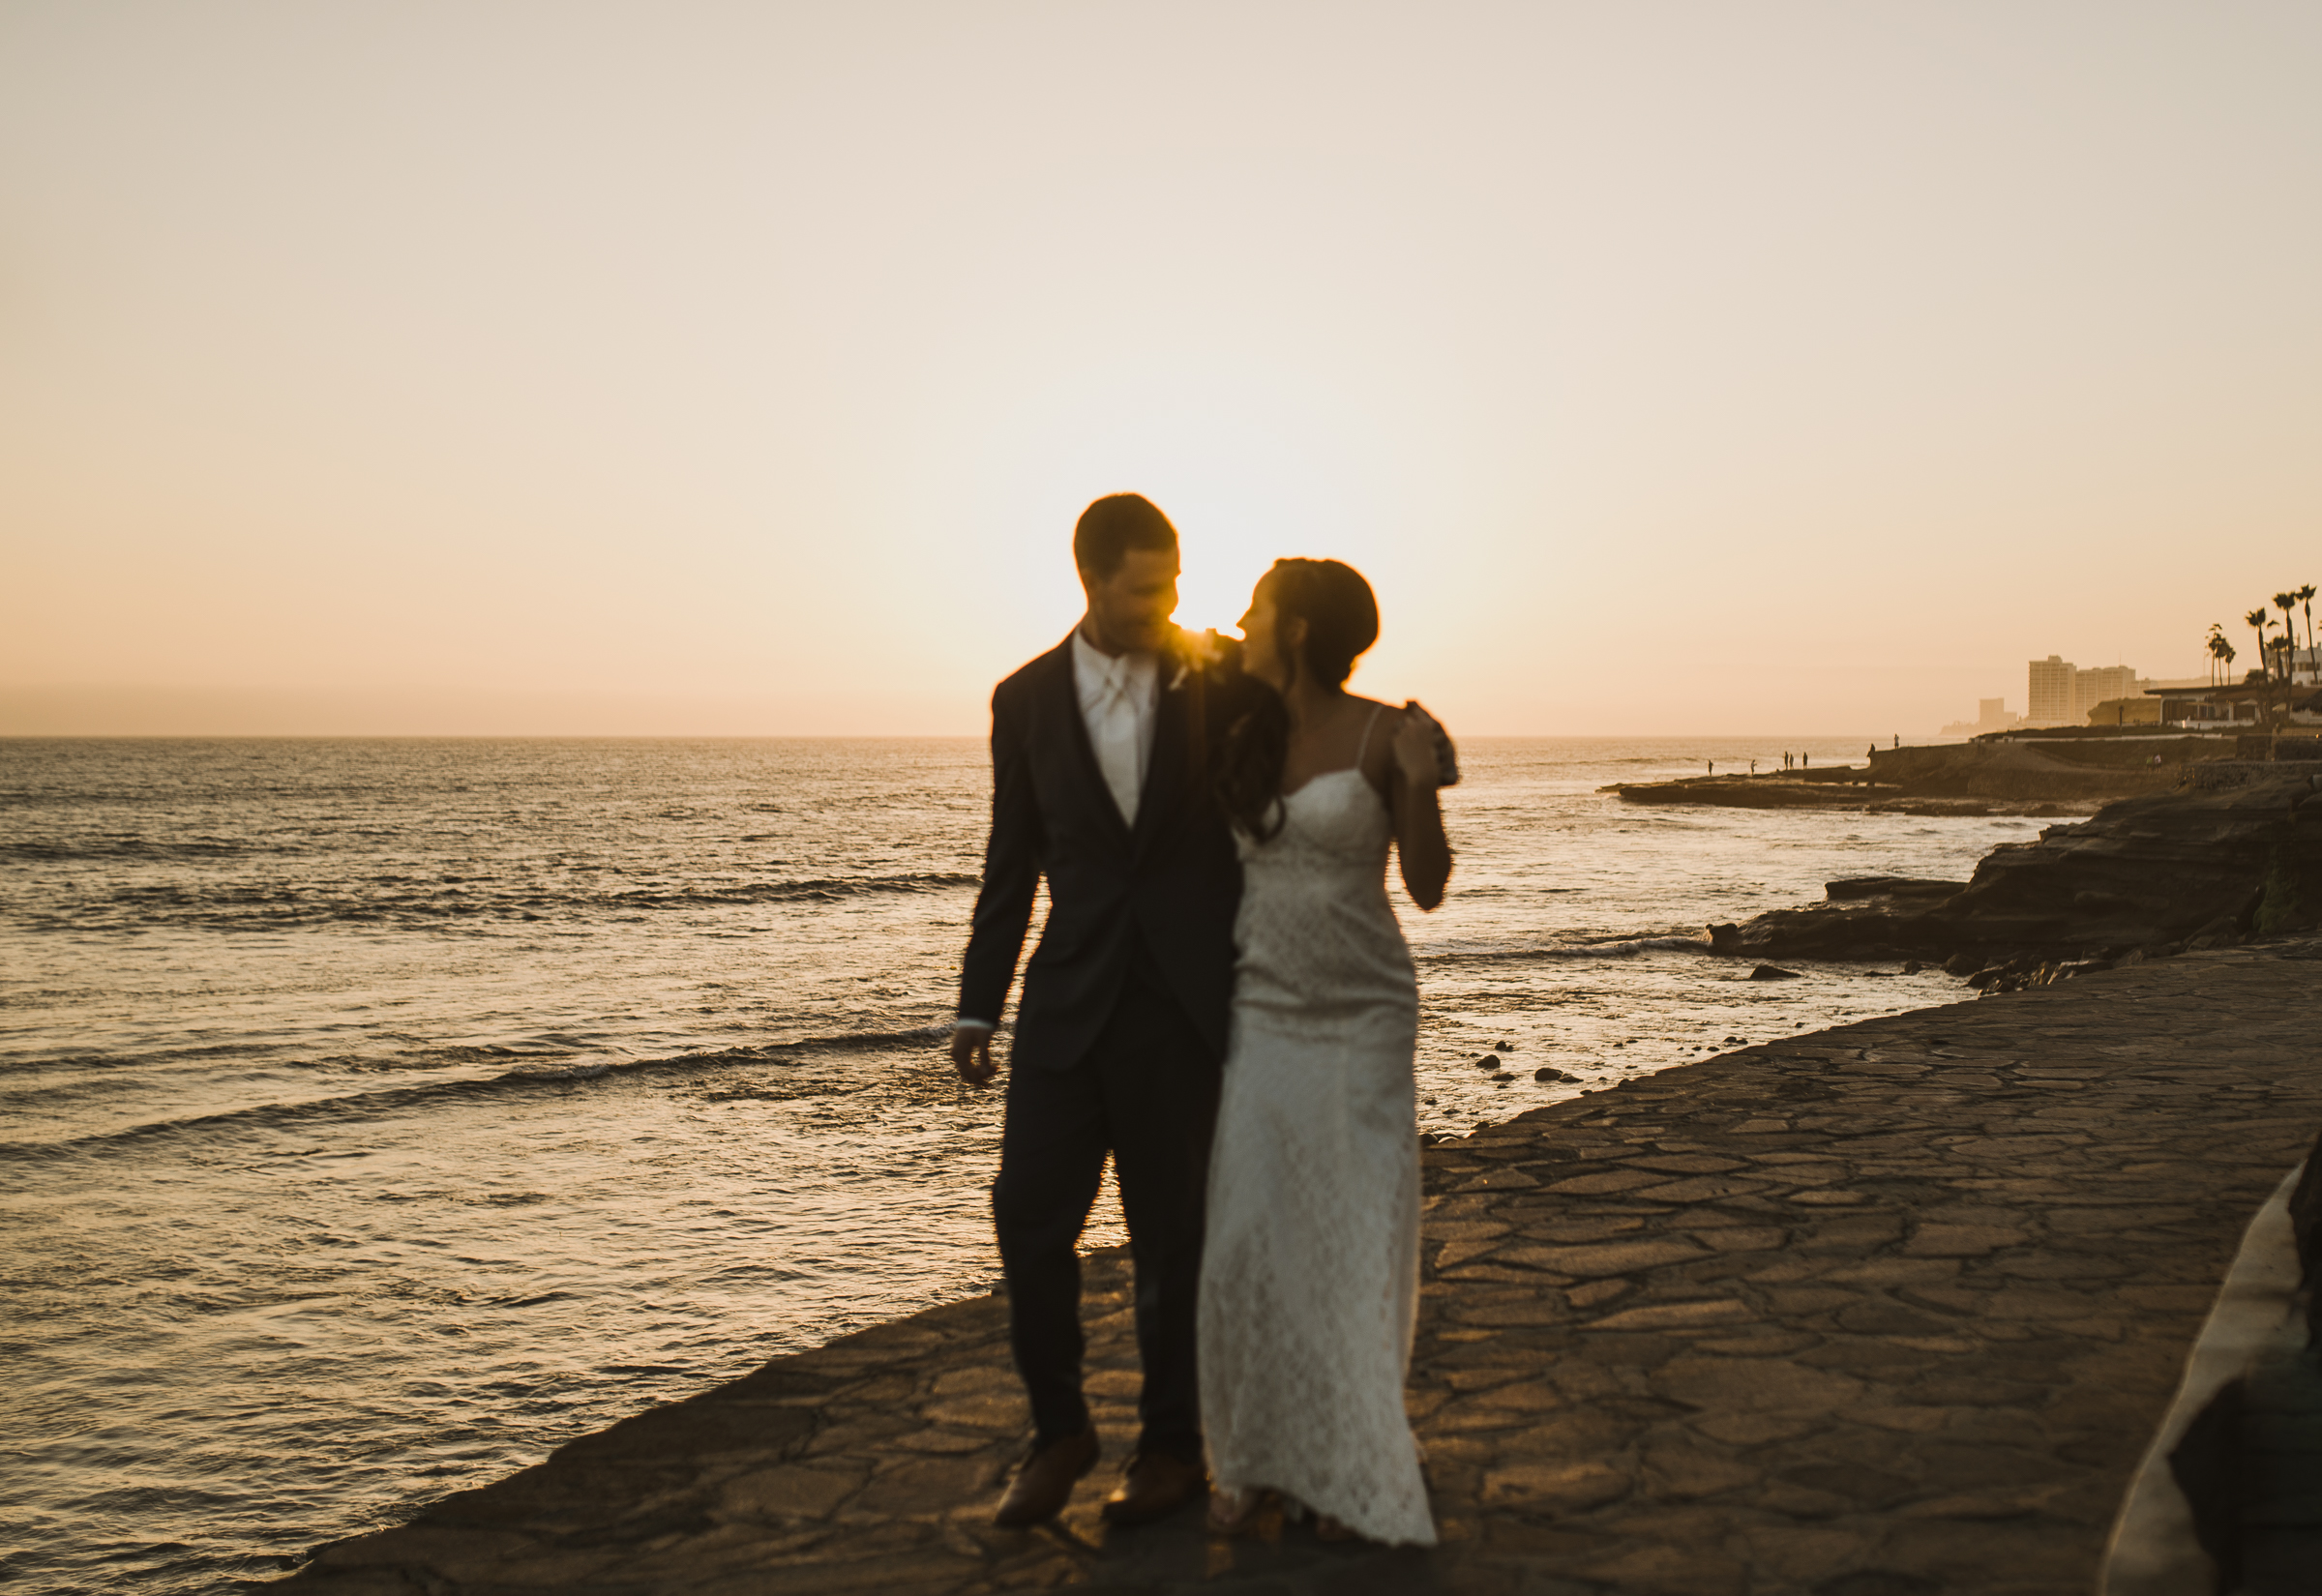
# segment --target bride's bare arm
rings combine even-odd
[[[1438,800],[1440,776],[1438,754],[1439,730],[1433,717],[1414,701],[1400,712],[1390,745],[1389,799],[1402,878],[1411,898],[1423,910],[1433,910],[1441,904],[1451,870],[1451,858]]]

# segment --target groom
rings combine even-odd
[[[1255,689],[1236,670],[1204,661],[1172,624],[1179,567],[1176,529],[1156,506],[1136,493],[1100,497],[1079,517],[1073,548],[1087,610],[1069,637],[1003,681],[993,695],[994,810],[984,873],[966,959],[951,1058],[962,1079],[980,1088],[998,1073],[989,1049],[1016,966],[1041,875],[1049,881],[1050,910],[1019,1000],[994,1213],[1011,1310],[1011,1345],[1035,1423],[1033,1447],[996,1515],[1006,1527],[1053,1519],[1099,1455],[1083,1387],[1078,1241],[1112,1153],[1135,1266],[1135,1326],[1144,1375],[1139,1447],[1102,1512],[1116,1524],[1150,1522],[1206,1490],[1196,1371],[1196,1313],[1208,1150],[1227,1036],[1240,869],[1224,815],[1209,796],[1210,755]]]

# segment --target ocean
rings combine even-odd
[[[986,1214],[1000,1099],[957,1084],[940,1050],[979,865],[990,781],[980,740],[16,740],[0,741],[0,1133],[7,1401],[0,1421],[0,1579],[20,1591],[201,1591],[288,1569],[315,1543],[396,1522],[429,1499],[510,1473],[568,1439],[851,1329],[987,1288],[997,1271]],[[1802,966],[1802,980],[1760,984],[1697,945],[1703,926],[1820,898],[1826,879],[1875,872],[1962,878],[1993,844],[2035,836],[2038,821],[1625,807],[1597,788],[1801,752],[1836,764],[1859,739],[1474,739],[1444,804],[1458,862],[1445,907],[1423,916],[1395,894],[1420,969],[1422,1130],[1444,1135],[1728,1047],[1958,998],[1958,982],[1891,965]],[[1108,1193],[1087,1244],[1120,1239]],[[1513,1081],[1474,1063],[1502,1042]]]

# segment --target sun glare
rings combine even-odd
[[[1234,632],[1258,578],[1276,558],[1293,555],[1343,558],[1362,569],[1393,544],[1398,504],[1406,497],[1397,453],[1377,436],[1379,417],[1358,413],[1324,385],[1281,374],[1245,372],[1222,385],[1213,372],[1186,371],[1179,382],[1155,382],[1148,369],[1138,381],[1096,382],[1097,402],[1072,386],[986,420],[984,469],[1006,473],[987,500],[1008,523],[991,529],[1005,545],[1015,592],[1042,592],[1070,577],[1061,561],[1072,523],[1088,501],[1109,492],[1140,491],[1159,505],[1179,530],[1183,566],[1177,622],[1187,628]]]

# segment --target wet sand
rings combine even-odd
[[[2249,1218],[2322,1130],[2314,1028],[2322,941],[2197,954],[1751,1047],[1560,1104],[1427,1151],[1426,1275],[1409,1404],[1426,1457],[1444,1544],[1429,1552],[1323,1543],[1295,1524],[1235,1543],[1206,1538],[1197,1508],[1140,1531],[1107,1532],[1095,1511],[1132,1438],[1135,1364],[1123,1260],[1100,1255],[1089,1263],[1090,1387],[1108,1457],[1054,1526],[1009,1533],[987,1522],[1027,1425],[1005,1348],[1004,1303],[981,1297],[860,1333],[577,1441],[507,1481],[442,1500],[406,1526],[330,1545],[285,1584],[327,1592],[957,1593],[1071,1587],[1119,1591],[1628,1593],[1696,1596],[2084,1593],[2093,1587],[2109,1525]]]

